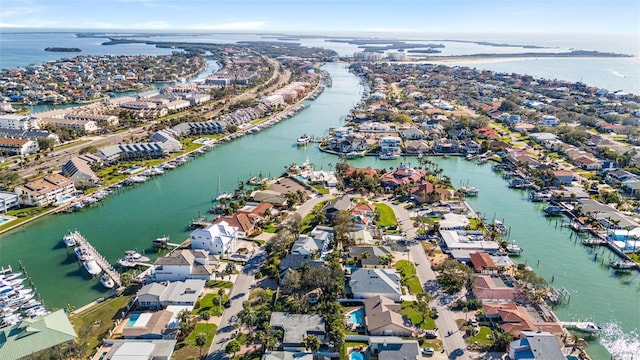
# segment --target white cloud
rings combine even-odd
[[[209,30],[232,31],[254,30],[258,30],[266,28],[268,24],[266,22],[258,21],[242,21],[238,22],[232,22],[213,24],[195,24],[191,26],[186,26],[186,28],[196,30]]]

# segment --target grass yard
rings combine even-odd
[[[216,332],[217,328],[216,324],[198,323],[190,335],[183,342],[176,344],[176,350],[171,359],[178,360],[186,360],[192,358],[197,359],[201,352],[205,354],[212,342]],[[196,336],[200,333],[204,333],[207,334],[207,340],[202,350],[197,347],[195,343]]]
[[[394,212],[392,208],[385,204],[379,203],[374,204],[380,216],[378,223],[378,226],[397,226],[397,219]]]
[[[84,354],[83,358],[88,358],[93,350],[97,347],[108,334],[108,332],[113,326],[117,317],[121,315],[132,296],[121,296],[106,300],[80,313],[74,314],[69,318],[78,336],[77,342],[87,344],[87,353]]]
[[[233,283],[229,281],[217,280],[211,280],[206,282],[206,287],[215,288],[219,288],[228,289],[232,288],[234,284]]]
[[[419,311],[413,306],[413,302],[408,301],[401,304],[401,314],[407,317],[411,320],[414,325],[422,329],[431,330],[435,329],[436,325],[434,320],[428,317],[425,318],[420,311]]]
[[[467,344],[473,344],[477,343],[483,345],[488,345],[492,342],[491,341],[488,336],[491,334],[491,329],[487,327],[481,325],[479,333],[474,336],[466,339],[465,340]]]
[[[400,273],[401,277],[401,281],[404,285],[408,287],[411,294],[416,295],[424,292],[420,281],[416,275],[416,270],[413,264],[407,260],[399,260],[395,265],[396,270]]]
[[[223,310],[222,306],[215,305],[214,302],[217,303],[220,295],[216,294],[206,294],[200,301],[200,307],[193,312],[198,315],[202,315],[204,311],[209,311],[212,316],[215,316],[221,314]],[[225,293],[222,297],[222,304],[229,299]]]

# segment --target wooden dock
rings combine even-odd
[[[77,230],[71,234],[74,236],[79,247],[86,249],[89,254],[93,257],[104,273],[108,275],[114,282],[118,287],[122,286],[120,275],[106,259],[89,243],[87,239],[82,236]]]

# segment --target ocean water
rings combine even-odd
[[[577,49],[630,54],[632,58],[545,58],[468,60],[441,62],[451,66],[467,66],[501,72],[529,74],[537,78],[558,79],[573,82],[581,81],[590,86],[600,87],[612,90],[640,94],[640,39],[638,34],[622,35],[575,34],[570,35],[538,34],[448,34],[441,33],[419,34],[404,33],[400,34],[379,33],[375,34],[332,34],[333,37],[349,38],[353,36],[364,36],[380,38],[400,38],[412,43],[440,43],[445,44],[441,55],[463,55],[492,53],[561,52]],[[44,48],[50,46],[82,48],[81,54],[170,54],[172,49],[160,49],[147,44],[100,45],[108,38],[77,38],[74,32],[30,32],[2,31],[0,35],[0,69],[24,66],[65,57],[75,56],[75,54],[45,52]],[[235,33],[196,33],[173,35],[155,34],[143,37],[130,37],[138,40],[224,43],[235,43],[239,41],[274,41],[297,42],[305,46],[323,47],[335,50],[340,56],[347,56],[363,49],[353,44],[330,42],[327,36],[302,37],[267,34]],[[515,46],[504,47],[447,40],[484,41],[502,44],[543,46],[547,48],[533,49]]]

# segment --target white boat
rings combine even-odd
[[[169,236],[162,236],[164,237],[155,238],[157,239],[153,240],[153,246],[156,247],[163,247],[167,245],[170,239]]]
[[[108,289],[112,289],[115,285],[115,283],[111,277],[105,273],[101,276],[100,281],[103,286]]]
[[[217,201],[219,201],[223,199],[229,199],[233,197],[233,195],[232,193],[222,192],[221,193],[220,192],[216,198]]]
[[[628,270],[636,267],[637,265],[635,262],[627,260],[620,260],[616,261],[611,261],[610,264],[611,267],[617,270]]]
[[[89,253],[87,249],[79,246],[74,248],[74,252],[77,257],[80,261],[87,261],[93,259],[92,255]]]
[[[306,134],[303,135],[297,139],[297,145],[299,146],[303,146],[308,144],[311,140],[311,138]]]
[[[562,322],[562,325],[567,329],[571,329],[583,332],[594,333],[599,332],[603,329],[601,327],[592,322]]]
[[[146,263],[150,261],[151,260],[147,257],[142,255],[134,250],[126,250],[125,253],[124,260],[129,262],[140,263]]]
[[[382,153],[378,155],[378,158],[382,160],[391,160],[398,159],[400,155],[398,153],[394,153],[389,152],[385,153]]]
[[[84,267],[90,275],[94,276],[99,274],[103,271],[102,270],[98,264],[95,259],[92,259],[88,260],[83,263]]]
[[[479,189],[475,187],[468,187],[464,186],[460,188],[460,190],[465,196],[474,197],[472,196],[477,196],[479,192]]]
[[[507,228],[502,222],[498,220],[494,220],[493,225],[494,230],[502,234],[504,234],[507,232]]]
[[[119,265],[122,267],[135,267],[139,265],[138,263],[127,261],[124,259],[122,258],[117,260],[118,265]]]
[[[509,255],[513,255],[515,256],[520,255],[523,251],[523,249],[516,244],[514,240],[513,242],[507,245],[505,250],[506,250]]]
[[[18,288],[17,287],[21,285],[21,283],[26,279],[24,278],[14,278],[10,280],[6,279],[4,279],[0,280],[0,284],[1,284],[4,286],[9,286],[13,288],[14,290]]]
[[[77,245],[76,234],[77,233],[71,233],[70,231],[70,233],[63,236],[63,241],[67,247],[73,247]]]

